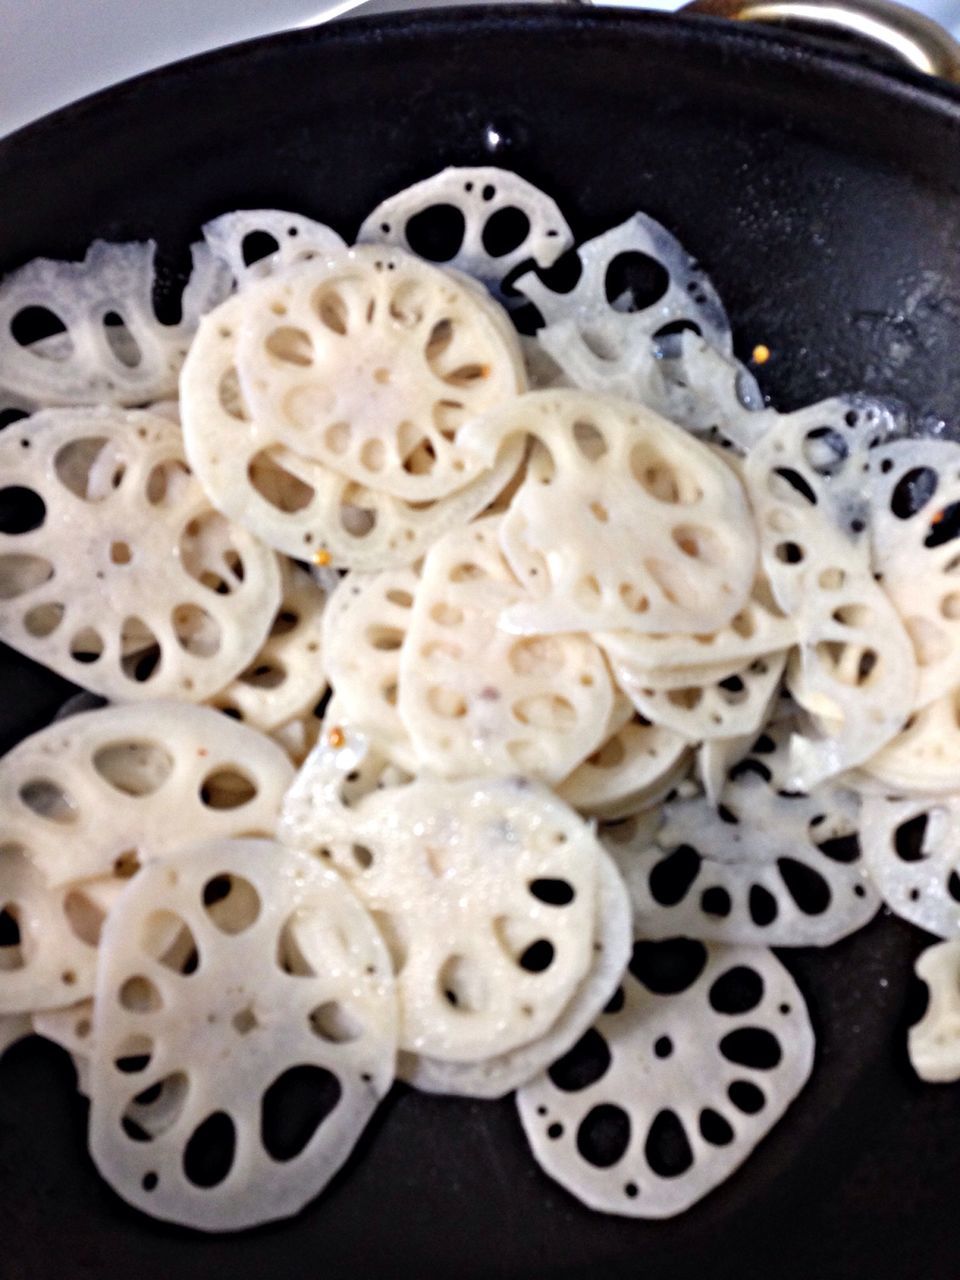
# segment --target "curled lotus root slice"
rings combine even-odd
[[[203,225],[203,234],[206,245],[215,258],[224,263],[240,287],[285,268],[344,250],[346,246],[340,236],[329,227],[302,215],[278,210],[241,210],[224,214]]]
[[[342,880],[305,855],[267,841],[216,841],[190,847],[174,858],[153,862],[132,882],[112,912],[103,936],[92,1041],[90,1151],[100,1173],[127,1202],[155,1217],[212,1232],[239,1229],[293,1214],[322,1190],[348,1155],[393,1078],[396,1047],[396,998],[387,951],[371,919]],[[164,930],[172,917],[180,934],[171,946]],[[303,1101],[305,1087],[313,1097],[309,1110]]]
[[[603,841],[617,862],[633,898],[637,925],[647,937],[689,936],[747,945],[826,946],[860,928],[875,914],[880,900],[865,874],[858,835],[858,797],[836,785],[822,784],[810,795],[788,791],[789,726],[772,728],[756,740],[752,753],[732,768],[720,808],[715,810],[704,797],[670,799],[664,805],[662,826],[652,835],[642,827],[621,841],[615,828],[607,828]]]
[[[950,795],[956,793],[960,784],[960,688],[939,698],[911,716],[902,731],[874,756],[863,765],[863,775],[882,789],[908,795]]]
[[[259,647],[281,596],[277,556],[214,510],[185,465],[180,432],[170,421],[139,411],[95,408],[46,410],[0,437],[0,486],[9,506],[0,539],[0,639],[76,683],[119,702],[173,696],[196,702],[213,695],[247,666]]]
[[[778,1121],[809,1078],[813,1064],[815,1039],[803,998],[789,974],[772,953],[761,948],[709,947],[685,938],[659,942],[638,941],[620,992],[590,1032],[547,1072],[517,1092],[517,1106],[533,1155],[545,1172],[591,1208],[632,1218],[666,1218],[682,1212],[729,1177]]]
[[[928,986],[929,1002],[925,1015],[908,1031],[908,1050],[911,1063],[918,1076],[929,1083],[949,1083],[960,1079],[960,938],[928,946],[915,963],[915,973]]]
[[[769,427],[769,417],[763,413],[764,400],[753,374],[732,355],[689,330],[657,341],[655,352],[655,368],[649,379],[645,402],[669,419],[701,437],[730,445],[737,449],[748,450]]]
[[[491,166],[479,167],[451,167],[388,198],[369,215],[360,229],[358,240],[399,246],[423,257],[460,270],[481,281],[508,305],[517,305],[516,295],[506,296],[500,287],[507,276],[523,263],[532,262],[546,269],[573,243],[573,237],[555,202],[517,174]],[[436,241],[430,232],[430,221],[441,237]]]
[[[252,420],[239,389],[235,364],[236,335],[244,307],[243,294],[226,301],[201,325],[185,365],[180,385],[185,445],[191,466],[219,509],[273,547],[297,559],[307,558],[339,568],[371,571],[413,563],[439,534],[473,518],[501,493],[523,460],[523,440],[511,441],[496,458],[489,470],[450,496],[434,502],[409,503],[360,485],[306,455],[274,443]]]
[[[804,789],[868,760],[900,731],[915,703],[916,669],[913,645],[891,601],[873,577],[868,536],[869,507],[864,488],[870,447],[885,433],[887,420],[878,408],[842,409],[848,401],[830,401],[781,419],[746,458],[745,472],[759,526],[763,566],[778,604],[797,620],[799,651],[789,669],[787,684],[796,701],[814,718],[819,732],[798,734],[794,746],[794,784]]]
[[[247,669],[211,700],[211,704],[234,715],[255,728],[270,732],[298,717],[307,714],[320,700],[328,687],[323,660],[322,625],[326,594],[306,571],[288,560],[281,563],[281,599],[269,633],[262,647]]]
[[[960,446],[953,441],[910,439],[876,450],[871,460],[873,506],[871,532],[875,570],[880,574],[883,589],[893,602],[914,645],[918,669],[916,707],[923,707],[948,693],[960,683],[960,544],[956,540],[960,523]]]
[[[339,716],[374,742],[378,751],[394,758],[410,771],[415,772],[417,759],[398,709],[401,647],[406,637],[420,580],[419,571],[412,566],[369,574],[353,572],[346,575],[331,596],[325,615],[323,641],[328,677],[335,690]]]
[[[588,825],[543,786],[520,778],[454,782],[415,781],[404,787],[373,791],[348,810],[340,794],[344,776],[354,771],[366,748],[361,736],[341,734],[321,743],[302,769],[285,802],[283,832],[289,843],[323,854],[347,877],[389,941],[397,974],[401,1011],[400,1049],[445,1061],[474,1063],[505,1053],[545,1035],[570,1001],[591,964],[601,848]]]
[[[400,1053],[397,1075],[414,1087],[427,1093],[460,1095],[489,1099],[501,1097],[531,1080],[567,1051],[580,1039],[614,994],[630,955],[632,936],[630,899],[611,859],[604,855],[599,860],[597,911],[593,942],[594,952],[588,971],[571,999],[552,1027],[541,1037],[531,1043],[475,1063],[442,1061],[421,1055]]]
[[[440,776],[504,775],[518,772],[551,783],[559,782],[603,741],[613,702],[613,689],[602,654],[589,638],[583,635],[513,636],[499,629],[500,614],[525,599],[526,594],[503,557],[499,537],[506,517],[492,516],[447,534],[428,551],[400,653],[398,710],[420,762]]]
[[[457,492],[486,469],[481,451],[460,444],[461,425],[525,391],[525,376],[518,340],[492,313],[496,303],[443,272],[399,251],[362,247],[246,288],[236,348],[237,370],[243,394],[260,435],[319,462],[361,484],[408,501],[436,500]]]
[[[714,808],[718,807],[732,767],[750,753],[756,734],[751,733],[732,737],[707,739],[703,741],[697,751],[697,773],[708,801]]]
[[[7,276],[0,284],[0,385],[45,405],[109,403],[134,406],[176,395],[178,374],[201,315],[222,301],[229,289],[229,274],[202,243],[192,247],[193,271],[182,296],[182,317],[177,324],[162,324],[153,306],[155,243],[114,244],[95,240],[81,263],[38,259]],[[44,311],[57,331],[54,338],[22,345],[15,336],[18,318]]]
[[[687,740],[701,740],[751,734],[763,725],[777,692],[786,661],[786,653],[755,658],[750,664],[719,680],[676,688],[652,688],[646,685],[643,674],[622,663],[613,663],[614,678],[632,700],[639,713],[650,722],[685,736]]]
[[[50,886],[66,885],[108,873],[131,875],[138,865],[196,839],[275,834],[282,798],[294,771],[278,744],[209,708],[160,701],[147,704],[109,707],[78,713],[47,727],[21,742],[0,760],[0,807],[8,821],[29,834],[27,856]]]
[[[19,833],[8,821],[0,849],[0,920],[3,926],[3,941],[0,945],[0,1015],[26,1013],[58,1006],[90,995],[94,987],[98,944],[103,921],[124,884],[114,875],[52,888],[37,868],[28,833]]]
[[[890,909],[903,918],[940,937],[949,938],[960,935],[960,799],[956,796],[901,798],[879,795],[864,795],[861,834],[865,864],[872,881]]]
[[[503,521],[501,541],[508,562],[532,598],[505,611],[502,626],[517,633],[630,630],[700,634],[722,628],[746,605],[755,577],[757,546],[752,520],[740,480],[712,451],[675,426],[639,405],[573,391],[534,392],[466,428],[494,457],[504,442],[529,432],[541,444],[528,461],[528,473]]]

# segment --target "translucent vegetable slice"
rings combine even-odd
[[[279,745],[209,708],[159,701],[144,705],[114,706],[78,713],[51,725],[21,742],[0,760],[0,805],[8,821],[27,834],[27,857],[50,886],[66,885],[108,873],[130,876],[140,864],[197,839],[255,834],[274,835],[283,794],[293,778],[293,770]]]
[[[919,1077],[927,1082],[946,1083],[960,1079],[960,938],[928,946],[915,963],[916,974],[926,983],[929,994],[928,1007],[922,1019],[910,1028],[908,1034],[908,1050],[911,1063]]]
[[[388,954],[370,918],[344,883],[309,857],[267,841],[219,841],[189,847],[176,857],[151,863],[130,885],[112,913],[103,938],[92,1041],[90,1151],[100,1173],[125,1200],[155,1217],[208,1231],[234,1230],[291,1215],[320,1192],[343,1163],[393,1079],[396,1045],[396,1001]],[[180,934],[171,947],[163,931],[172,917]]]
[[[756,567],[756,539],[745,495],[737,476],[708,448],[642,406],[574,391],[533,392],[466,429],[493,457],[504,442],[529,432],[542,446],[530,456],[527,475],[503,521],[501,540],[507,560],[532,598],[507,610],[502,626],[519,633],[577,630],[705,633],[724,627],[744,606],[752,590]]]
[[[709,947],[683,938],[660,942],[638,941],[617,999],[571,1051],[516,1095],[520,1119],[534,1155],[544,1171],[592,1209],[636,1218],[666,1218],[682,1212],[730,1177],[781,1117],[809,1077],[813,1066],[814,1036],[801,993],[774,954],[761,948]]]
[[[451,167],[386,199],[365,219],[358,236],[359,242],[379,242],[399,246],[427,259],[454,267],[481,281],[509,305],[516,305],[516,293],[506,296],[501,287],[506,277],[527,261],[548,268],[574,241],[556,202],[515,173],[491,166]]]
[[[897,914],[931,933],[946,938],[960,935],[960,796],[900,798],[882,795],[864,795],[863,800],[862,837],[865,864],[871,878],[888,906]]]
[[[178,374],[201,315],[218,304],[228,293],[229,275],[203,244],[192,246],[193,270],[181,300],[181,318],[174,324],[162,323],[152,302],[156,279],[154,242],[114,244],[95,240],[81,263],[36,259],[0,281],[0,385],[45,405],[114,404],[135,406],[176,394]]]
[[[601,744],[613,704],[613,690],[601,652],[586,635],[516,637],[499,628],[501,614],[527,597],[501,553],[500,536],[508,517],[492,516],[445,535],[427,553],[400,652],[398,710],[419,760],[442,777],[521,773],[555,784]]]
[[[280,445],[252,419],[239,390],[235,364],[236,335],[245,304],[242,294],[222,305],[199,329],[180,381],[185,445],[191,465],[216,506],[270,545],[296,558],[369,571],[413,563],[442,532],[476,516],[503,490],[523,459],[523,441],[511,441],[496,457],[487,471],[448,497],[434,502],[410,503],[356,483],[305,454]]]
[[[240,287],[285,268],[342,251],[346,247],[341,237],[329,227],[302,215],[271,209],[241,210],[223,214],[204,225],[203,232],[206,245],[215,258],[225,264]]]
[[[3,500],[0,536],[0,639],[71,680],[113,700],[130,701],[174,695],[193,701],[210,697],[243,670],[257,652],[280,598],[280,578],[276,556],[214,510],[184,462],[180,431],[166,419],[142,412],[96,408],[47,410],[5,432],[0,440],[0,494]]]

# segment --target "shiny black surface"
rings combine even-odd
[[[640,207],[665,222],[706,265],[732,313],[742,354],[762,340],[774,353],[760,378],[780,408],[851,387],[895,395],[921,417],[954,420],[960,405],[960,97],[908,73],[890,77],[858,60],[827,56],[809,43],[711,22],[520,8],[355,22],[258,42],[181,64],[101,94],[0,143],[0,271],[40,254],[79,255],[92,238],[155,237],[174,264],[205,219],[229,208],[275,206],[311,213],[351,236],[377,199],[449,163],[493,162],[517,169],[555,195],[580,236],[603,229]],[[332,1190],[294,1221],[234,1238],[210,1239],[153,1223],[129,1210],[95,1178],[83,1147],[84,1108],[71,1091],[72,1071],[61,1052],[31,1040],[0,1064],[0,1278],[14,1280],[300,1277],[641,1277],[645,1280],[886,1280],[955,1280],[960,1273],[960,1230],[953,1204],[960,1126],[960,1089],[920,1086],[909,1073],[904,1046],[910,961],[923,939],[884,918],[826,954],[789,955],[822,1035],[815,1078],[788,1116],[739,1175],[684,1217],[660,1224],[592,1216],[546,1179],[527,1156],[512,1105],[431,1099],[397,1089]],[[70,687],[3,652],[0,748],[46,721]]]

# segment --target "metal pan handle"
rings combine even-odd
[[[880,47],[911,68],[955,82],[960,82],[960,45],[945,29],[924,15],[893,0],[694,0],[683,7],[682,12],[700,14],[737,20],[770,23],[801,22],[810,28],[820,28],[852,35]]]

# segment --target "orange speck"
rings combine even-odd
[[[205,757],[209,754],[208,749],[202,747],[197,749],[197,754],[201,757]]]
[[[311,559],[313,564],[322,567],[328,566],[331,562],[332,557],[329,551],[325,549],[319,549],[313,553]]]
[[[931,518],[931,526],[936,525],[944,520],[945,510],[941,509]]]
[[[480,376],[485,379],[490,377],[492,373],[492,367],[488,364],[484,364],[480,366]]]
[[[328,736],[328,740],[331,747],[335,749],[339,749],[343,747],[346,741],[343,729],[338,726],[331,728]]]
[[[754,364],[761,365],[769,361],[771,354],[769,347],[762,343],[756,345],[753,350],[751,355],[751,359]]]

